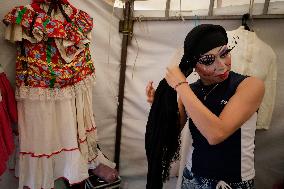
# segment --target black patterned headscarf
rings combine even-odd
[[[174,89],[168,85],[165,79],[160,81],[160,82],[156,90],[153,103],[148,117],[148,121],[146,127],[145,142],[145,146],[148,163],[147,185],[146,186],[147,189],[162,189],[164,180],[165,182],[169,177],[169,171],[171,163],[179,158],[180,140],[180,125],[178,113],[177,95]],[[179,65],[180,68],[185,77],[189,76],[195,66],[197,61],[201,55],[216,47],[227,44],[228,40],[226,32],[222,26],[209,24],[202,24],[192,29],[187,35],[184,42],[184,54]]]

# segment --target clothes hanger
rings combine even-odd
[[[254,32],[253,27],[253,12],[254,4],[254,0],[250,0],[249,8],[249,12],[243,15],[242,18],[242,26],[244,26],[244,29],[251,32]],[[250,28],[248,25],[248,20],[250,23]]]
[[[250,14],[247,13],[243,15],[242,18],[242,26],[244,26],[244,29],[250,31],[251,31],[250,27],[248,26],[247,22],[250,17]]]
[[[199,25],[200,25],[200,20],[198,16],[199,15],[195,15],[194,21],[194,25],[195,27]]]

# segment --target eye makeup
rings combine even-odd
[[[214,63],[216,59],[216,56],[219,56],[221,58],[225,58],[230,52],[234,47],[229,49],[227,46],[223,46],[220,50],[218,54],[219,55],[210,54],[202,55],[199,59],[197,63],[198,63],[208,66]]]

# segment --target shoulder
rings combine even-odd
[[[240,83],[240,87],[246,88],[247,87],[251,87],[260,89],[264,90],[264,84],[263,80],[260,79],[256,77],[251,76],[246,78]]]
[[[237,89],[236,93],[240,93],[245,95],[248,98],[255,98],[255,100],[261,100],[263,97],[265,90],[264,82],[260,79],[255,77],[247,77],[241,82]]]

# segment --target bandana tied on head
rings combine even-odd
[[[180,146],[180,125],[178,113],[177,95],[175,90],[168,85],[165,79],[160,81],[160,82],[155,93],[154,101],[151,107],[146,127],[145,142],[145,146],[148,163],[147,185],[146,186],[147,189],[162,189],[164,180],[168,179],[170,166],[172,162],[178,159]],[[208,24],[204,24],[196,27],[191,30],[186,37],[184,43],[184,53],[179,66],[184,75],[188,77],[196,65],[197,60],[201,55],[218,46],[226,45],[228,41],[227,35],[225,29],[221,26]]]
[[[214,48],[228,44],[228,40],[226,31],[223,27],[219,25],[207,24],[203,24],[198,26],[197,26],[190,31],[187,35],[184,42],[184,54],[181,61],[180,66],[181,67],[186,67],[185,65],[189,66],[189,67],[193,68],[195,67],[197,62],[201,55],[202,55]]]

